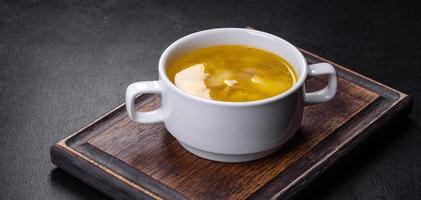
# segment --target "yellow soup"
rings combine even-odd
[[[209,99],[223,101],[236,102],[253,101],[263,99],[277,95],[291,88],[297,80],[296,74],[292,66],[285,60],[279,56],[267,51],[240,45],[223,45],[199,49],[181,56],[174,61],[167,69],[167,74],[171,81],[179,88],[193,95]]]

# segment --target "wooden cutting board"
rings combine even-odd
[[[409,96],[306,51],[301,50],[309,63],[330,62],[338,71],[338,94],[331,102],[305,107],[304,115],[300,130],[283,148],[270,156],[256,161],[235,164],[216,162],[200,158],[184,150],[167,131],[162,123],[152,124],[136,124],[129,119],[123,104],[51,147],[51,159],[54,164],[107,195],[116,199],[240,199],[252,198],[262,199],[291,197],[298,192],[364,139],[377,128],[410,105]],[[137,100],[137,105],[142,105],[142,110],[148,110],[159,106],[159,95],[142,95]],[[312,78],[307,81],[307,90],[321,89],[327,82],[322,79]]]

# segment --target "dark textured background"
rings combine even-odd
[[[0,199],[101,199],[106,198],[88,186],[50,164],[49,149],[54,143],[123,102],[125,88],[130,82],[157,79],[157,62],[162,51],[172,42],[182,36],[200,30],[218,27],[251,27],[278,35],[298,46],[320,55],[409,94],[415,99],[412,113],[399,121],[392,121],[388,127],[376,132],[376,137],[350,159],[323,179],[313,184],[299,196],[304,199],[421,199],[421,106],[418,102],[421,96],[421,7],[414,2],[358,1],[243,1],[126,1],[0,1]]]

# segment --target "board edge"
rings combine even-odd
[[[155,194],[133,182],[123,177],[104,166],[100,165],[93,160],[85,156],[77,151],[66,145],[66,141],[68,137],[57,143],[50,148],[50,157],[53,164],[87,184],[108,196],[115,199],[154,199],[159,200],[163,199],[159,195]],[[96,167],[100,171],[91,173],[100,173],[104,177],[110,177],[102,182],[99,178],[89,173],[89,168],[90,167]],[[120,186],[132,191],[129,196],[126,191],[121,191],[115,186]],[[107,192],[107,188],[114,188],[113,192]],[[102,187],[94,183],[98,181],[102,183]],[[83,174],[77,173],[78,171],[88,172]],[[108,182],[111,180],[116,180],[113,184]],[[68,160],[73,158],[73,161]],[[77,132],[71,135],[77,134]]]
[[[398,100],[394,101],[389,107],[388,109],[383,111],[380,115],[380,117],[375,120],[378,123],[372,123],[365,127],[361,132],[365,132],[363,133],[357,134],[349,139],[348,141],[341,144],[340,147],[320,161],[301,175],[299,180],[294,182],[290,186],[283,190],[273,195],[270,199],[291,199],[300,191],[323,174],[329,168],[323,168],[322,164],[326,162],[331,164],[329,166],[335,165],[339,161],[348,155],[346,152],[350,152],[359,144],[358,141],[362,141],[373,133],[378,129],[375,127],[380,127],[384,125],[388,121],[396,116],[401,113],[406,114],[406,112],[410,112],[410,108],[412,104],[412,99],[407,95],[401,92],[395,90],[399,96]],[[293,190],[292,187],[300,187]],[[389,87],[388,89],[393,89]],[[342,152],[346,151],[345,153]]]

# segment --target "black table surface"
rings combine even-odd
[[[421,199],[421,106],[417,101],[421,96],[421,7],[414,2],[400,1],[255,1],[124,1],[33,1],[1,1],[0,8],[0,199],[106,199],[103,195],[82,182],[56,167],[50,162],[49,149],[53,144],[123,102],[126,85],[132,82],[157,79],[157,63],[160,55],[167,46],[180,37],[196,31],[219,27],[243,27],[250,26],[279,36],[302,48],[315,53],[411,95],[415,101],[412,111],[408,116],[392,121],[384,128],[375,133],[376,137],[358,150],[353,156],[340,162],[338,166],[299,195],[299,199],[387,199]]]

